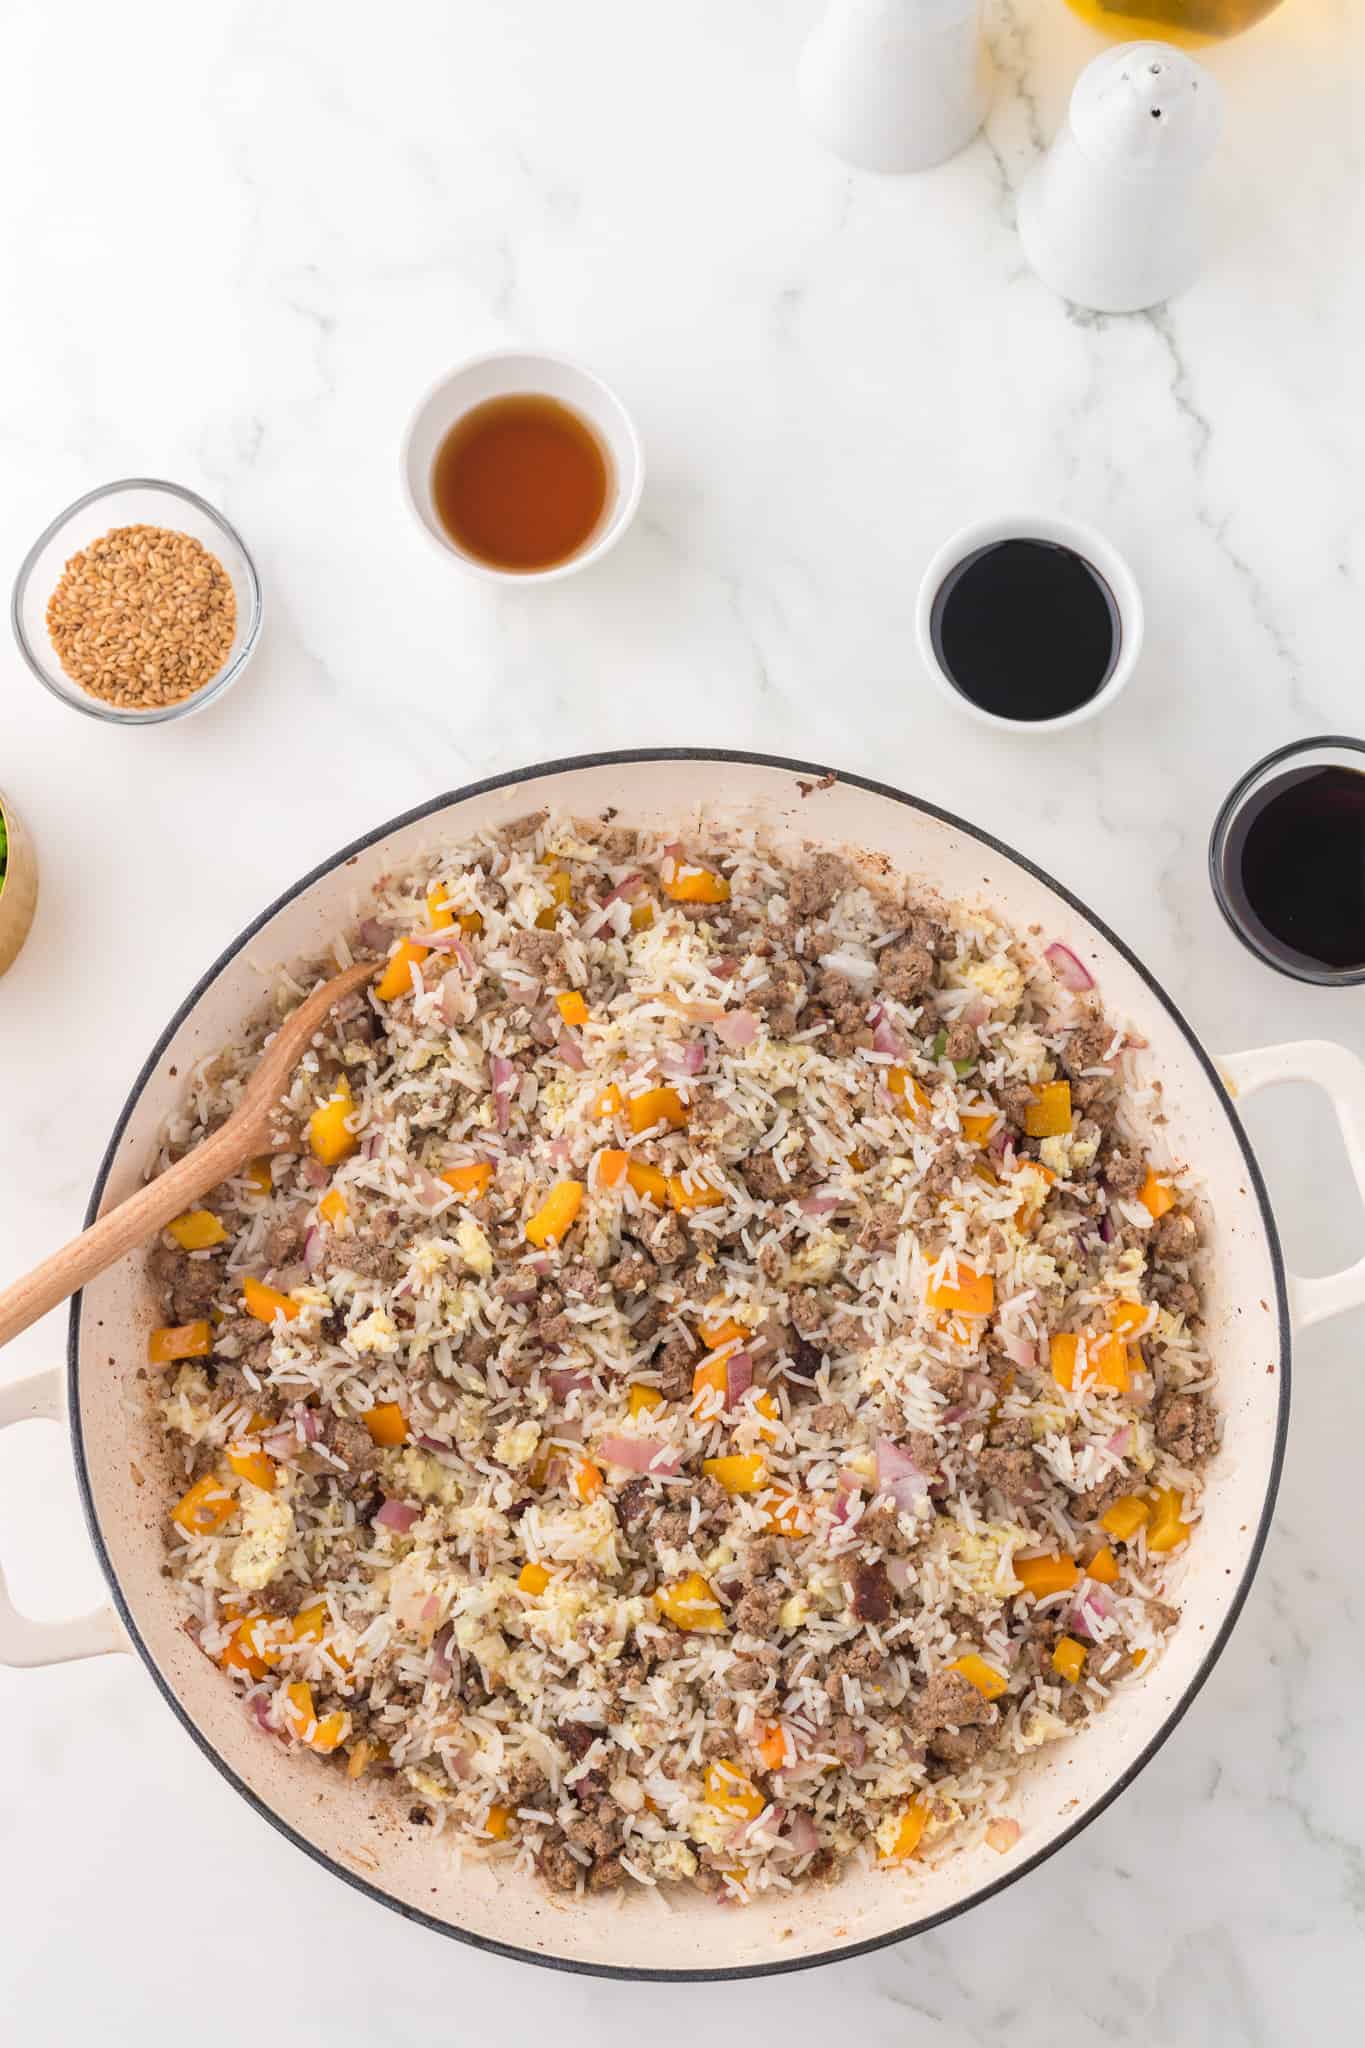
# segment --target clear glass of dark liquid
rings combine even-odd
[[[1292,742],[1260,760],[1235,786],[1218,813],[1210,839],[1210,879],[1221,913],[1238,937],[1269,966],[1290,978],[1327,987],[1365,983],[1365,742],[1337,735]]]

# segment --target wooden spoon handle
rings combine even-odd
[[[153,1239],[157,1232],[242,1165],[244,1132],[226,1126],[101,1218],[22,1279],[0,1294],[0,1347],[131,1250]]]

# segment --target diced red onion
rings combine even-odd
[[[303,1175],[308,1184],[315,1189],[320,1189],[326,1186],[330,1177],[327,1168],[318,1160],[310,1158],[303,1162]]]
[[[428,1596],[421,1610],[420,1619],[424,1622],[435,1621],[440,1609],[439,1597],[433,1593]]]
[[[710,971],[715,978],[723,980],[730,980],[735,973],[739,964],[738,960],[732,956],[724,955],[716,958],[710,962]]]
[[[884,1436],[878,1439],[876,1454],[877,1462],[877,1488],[879,1493],[892,1495],[900,1511],[912,1509],[917,1501],[928,1494],[931,1479],[920,1468],[911,1453],[888,1437]]]
[[[417,1508],[393,1499],[386,1499],[374,1517],[375,1525],[394,1530],[398,1533],[407,1533],[419,1518],[420,1512]]]
[[[376,1130],[366,1135],[362,1142],[361,1149],[362,1156],[368,1160],[372,1160],[381,1151],[383,1144],[383,1132]],[[325,1183],[326,1175],[324,1170],[323,1179]]]
[[[320,1433],[320,1421],[316,1409],[303,1403],[296,1403],[291,1411],[294,1416],[298,1433],[302,1441],[307,1444],[315,1443]]]
[[[758,1027],[758,1019],[751,1011],[739,1010],[727,1014],[715,1020],[714,1028],[716,1036],[733,1051],[754,1044]]]
[[[728,1355],[726,1363],[727,1406],[732,1407],[737,1405],[753,1383],[753,1362],[749,1352],[741,1350]]]
[[[610,1463],[641,1473],[651,1472],[665,1476],[674,1476],[680,1469],[680,1456],[675,1450],[663,1448],[656,1439],[640,1436],[613,1435],[601,1439],[598,1448],[602,1457]]]
[[[451,969],[440,982],[439,1007],[442,1018],[449,1026],[459,1022],[466,998],[465,978],[459,969]]]
[[[889,1055],[894,1058],[903,1058],[905,1054],[905,1044],[884,1012],[878,1017],[873,1030],[873,1050],[884,1055]]]
[[[1105,1446],[1106,1450],[1121,1459],[1127,1456],[1132,1434],[1132,1424],[1125,1424],[1115,1431]]]
[[[618,900],[627,898],[637,892],[644,880],[643,874],[639,872],[631,872],[621,879],[602,899],[601,907],[606,908]]]
[[[452,1453],[453,1445],[450,1439],[442,1439],[428,1433],[418,1434],[417,1441],[419,1446],[435,1453],[448,1455]]]
[[[984,997],[978,996],[970,1001],[961,1012],[960,1020],[969,1027],[978,1030],[987,1020],[990,1014],[990,1005]]]
[[[814,1217],[826,1216],[839,1208],[841,1197],[832,1193],[815,1193],[798,1199],[797,1205],[803,1214]]]
[[[556,1048],[559,1058],[574,1071],[581,1072],[585,1070],[586,1063],[577,1042],[570,1031],[564,1030],[558,1037]]]
[[[663,855],[666,860],[671,860],[676,863],[683,859],[684,850],[681,842],[670,842],[663,847]]]
[[[548,1149],[551,1161],[557,1166],[568,1165],[571,1154],[571,1146],[569,1140],[561,1137],[552,1141]],[[541,1263],[540,1270],[545,1271],[545,1266]]]
[[[466,1780],[472,1775],[473,1766],[471,1754],[463,1749],[444,1753],[444,1758],[448,1772],[457,1779]]]
[[[671,1077],[693,1077],[701,1072],[705,1061],[704,1047],[699,1043],[685,1043],[676,1053],[660,1059],[660,1068]]]
[[[419,1166],[412,1169],[411,1184],[420,1201],[427,1207],[434,1207],[449,1199],[452,1193],[451,1186]]]
[[[511,1100],[517,1085],[517,1074],[513,1063],[503,1056],[491,1055],[490,1060],[490,1074],[496,1129],[505,1135],[509,1127]]]
[[[1094,1641],[1097,1633],[1095,1623],[1108,1617],[1112,1610],[1112,1604],[1105,1588],[1089,1578],[1082,1580],[1081,1593],[1073,1605],[1068,1618],[1068,1629],[1088,1641]]]
[[[582,1392],[591,1388],[592,1380],[590,1375],[576,1369],[560,1368],[551,1371],[547,1376],[552,1391],[557,1399],[563,1400],[574,1392]]]
[[[964,1404],[955,1404],[944,1409],[940,1418],[943,1423],[949,1425],[959,1422],[971,1412],[970,1408]]]
[[[363,946],[377,953],[386,953],[392,937],[391,927],[376,918],[368,917],[359,924],[358,933]]]
[[[274,1735],[276,1731],[270,1722],[271,1695],[255,1690],[250,1696],[246,1704],[248,1712],[264,1732]]]
[[[1075,993],[1081,993],[1095,988],[1095,981],[1078,957],[1069,947],[1060,942],[1054,942],[1045,949],[1045,955],[1058,981],[1069,990]]]
[[[442,1681],[452,1676],[452,1668],[448,1655],[453,1631],[453,1624],[447,1623],[438,1633],[433,1641],[430,1668],[432,1677]]]
[[[797,1858],[813,1853],[819,1848],[819,1836],[809,1812],[804,1809],[797,1809],[787,1814],[785,1830],[782,1839]]]
[[[1030,1369],[1036,1364],[1037,1354],[1035,1342],[1020,1331],[1004,1328],[1000,1333],[1001,1348],[1013,1364],[1024,1369]]]
[[[538,1290],[533,1281],[528,1280],[525,1284],[505,1293],[503,1298],[513,1305],[525,1305],[535,1301]]]
[[[261,1438],[262,1447],[273,1460],[284,1462],[294,1460],[300,1447],[300,1440],[297,1432],[292,1426],[286,1429],[278,1430]]]
[[[845,1491],[841,1489],[830,1511],[831,1522],[836,1526],[840,1526],[848,1520],[852,1510],[852,1505],[856,1495],[851,1491]],[[844,1475],[840,1474],[841,1483]]]
[[[304,1266],[309,1273],[314,1273],[321,1259],[323,1232],[321,1228],[315,1225],[307,1231],[304,1241],[302,1255]]]
[[[425,934],[419,942],[427,944],[431,949],[452,954],[466,973],[474,972],[475,966],[474,957],[463,936],[457,929],[445,929]]]
[[[1011,1818],[1001,1818],[991,1822],[986,1831],[985,1839],[988,1846],[998,1853],[1005,1853],[1019,1841],[1022,1833],[1021,1823]]]
[[[910,1584],[911,1566],[910,1561],[903,1557],[890,1557],[885,1560],[887,1577],[897,1592],[904,1592]]]

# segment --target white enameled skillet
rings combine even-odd
[[[1227,1640],[1260,1556],[1278,1481],[1288,1413],[1290,1330],[1365,1300],[1365,1263],[1329,1279],[1288,1280],[1260,1174],[1232,1099],[1274,1081],[1311,1078],[1332,1094],[1355,1173],[1365,1192],[1365,1066],[1340,1047],[1319,1042],[1212,1059],[1171,1000],[1117,937],[1026,859],[975,828],[897,790],[782,759],[716,751],[677,750],[599,756],[538,766],[442,797],[354,842],[282,895],[212,966],[169,1023],[136,1080],[95,1181],[90,1217],[136,1187],[189,1065],[234,1036],[262,997],[261,964],[296,962],[322,951],[379,873],[401,868],[431,844],[544,807],[668,827],[678,837],[701,811],[876,852],[946,896],[985,899],[1018,928],[1034,927],[1068,945],[1093,972],[1108,1007],[1148,1041],[1177,1155],[1197,1165],[1206,1193],[1209,1330],[1227,1428],[1180,1593],[1184,1619],[1148,1681],[1126,1692],[1079,1738],[1040,1751],[1010,1804],[1023,1836],[1005,1859],[983,1847],[935,1867],[874,1871],[735,1911],[687,1894],[569,1902],[471,1863],[457,1871],[427,1830],[407,1824],[401,1803],[363,1799],[342,1774],[291,1753],[248,1720],[233,1689],[182,1631],[162,1564],[160,1449],[129,1420],[153,1308],[140,1260],[126,1260],[72,1302],[68,1366],[0,1390],[0,1424],[35,1415],[67,1420],[92,1538],[110,1585],[112,1604],[84,1618],[49,1626],[20,1617],[0,1589],[0,1661],[29,1666],[133,1647],[193,1740],[263,1817],[339,1877],[429,1928],[495,1951],[564,1968],[630,1977],[726,1977],[807,1967],[912,1935],[992,1895],[1070,1839],[1126,1787],[1185,1713]]]

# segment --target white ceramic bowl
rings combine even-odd
[[[920,655],[929,673],[953,704],[983,725],[1019,736],[1053,733],[1082,723],[1109,707],[1129,682],[1139,657],[1144,633],[1144,613],[1140,590],[1126,562],[1101,534],[1084,524],[1047,514],[1022,513],[977,521],[958,532],[935,553],[925,571],[918,594],[915,625]],[[1020,539],[1041,541],[1070,548],[1087,560],[1108,585],[1119,615],[1119,651],[1112,671],[1096,695],[1073,711],[1049,720],[1008,719],[986,710],[965,695],[941,664],[933,644],[932,617],[935,599],[950,574],[972,554],[1001,542]]]
[[[644,462],[640,441],[631,418],[613,391],[592,373],[566,359],[546,354],[507,350],[476,357],[451,371],[426,394],[413,416],[404,439],[401,468],[405,497],[421,528],[441,551],[481,578],[498,583],[527,585],[562,580],[601,558],[619,540],[635,514],[643,488]],[[595,432],[606,453],[609,473],[607,501],[597,527],[575,554],[550,568],[525,571],[500,569],[463,550],[442,525],[435,508],[431,483],[434,460],[449,430],[473,408],[491,399],[531,393],[555,399],[582,417]]]

